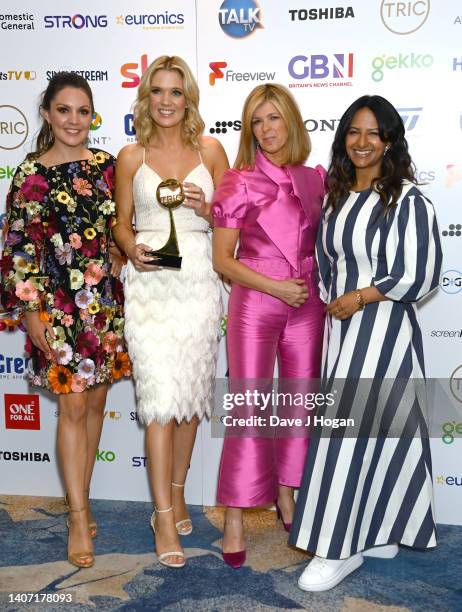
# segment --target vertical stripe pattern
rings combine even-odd
[[[416,302],[438,286],[442,257],[438,229],[432,204],[413,184],[405,182],[398,204],[385,216],[378,195],[372,190],[349,194],[334,211],[324,212],[317,243],[321,296],[326,303],[358,287],[374,286],[389,300],[369,304],[344,322],[327,317],[324,338],[322,384],[325,392],[335,388],[338,393],[335,407],[326,408],[321,414],[346,418],[354,414],[358,423],[357,437],[325,429],[315,435],[310,446],[289,542],[318,556],[342,560],[368,547],[395,543],[424,549],[436,544],[433,508],[430,446],[428,439],[424,385],[424,356]]]

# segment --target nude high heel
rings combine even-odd
[[[177,530],[178,534],[186,536],[191,534],[193,530],[193,526],[190,517],[179,521],[175,523]],[[184,488],[185,484],[180,484],[172,482],[172,486],[179,488]]]
[[[94,565],[95,561],[94,553],[91,551],[83,551],[85,552],[72,553],[68,553],[68,561],[73,565],[79,568],[89,568]],[[86,512],[89,508],[85,507],[80,509],[75,509],[69,508],[69,513]],[[68,527],[70,530],[70,524],[68,520]]]
[[[183,551],[170,551],[172,552],[158,553],[156,554],[160,564],[172,568],[179,568],[184,567],[185,563],[185,556]],[[150,523],[154,534],[156,533],[155,524],[156,514],[164,513],[172,511],[173,513],[173,506],[164,510],[160,510],[155,508],[153,514],[152,512]],[[173,556],[177,556],[182,558],[184,560],[180,563],[170,563],[167,561],[168,557],[172,557]]]

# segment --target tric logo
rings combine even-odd
[[[221,69],[227,67],[227,63],[222,61],[223,62],[212,62],[208,65],[212,71],[209,75],[209,81],[210,85],[214,85],[216,79],[220,79],[224,77],[224,74]]]

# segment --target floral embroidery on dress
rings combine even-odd
[[[56,338],[47,338],[55,352],[52,362],[27,338],[26,351],[31,357],[29,376],[32,384],[58,393],[80,392],[96,384],[111,382],[130,375],[131,367],[124,343],[123,291],[121,282],[110,275],[109,247],[115,206],[112,196],[115,159],[105,151],[93,151],[92,159],[62,164],[48,168],[33,160],[26,160],[17,169],[7,199],[7,218],[4,251],[0,264],[1,280],[1,299],[4,310],[40,310],[42,319],[50,320]]]

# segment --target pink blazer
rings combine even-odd
[[[277,166],[267,159],[261,151],[257,150],[255,168],[248,170],[231,170],[226,171],[213,197],[212,213],[215,227],[240,228],[240,243],[237,255],[238,259],[271,258],[277,260],[284,258],[294,270],[299,270],[301,250],[303,259],[314,255],[317,232],[320,220],[322,203],[325,193],[325,171],[320,165],[314,169],[300,165],[281,167]]]

